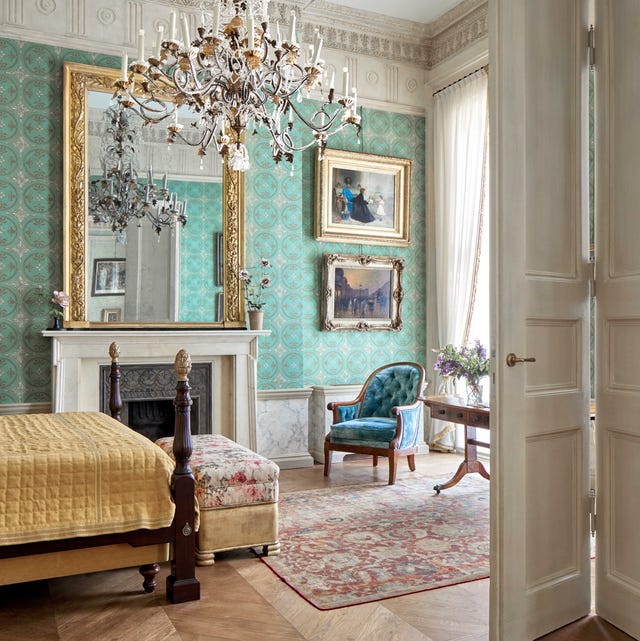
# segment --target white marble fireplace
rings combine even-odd
[[[172,364],[178,351],[183,348],[189,352],[193,363],[210,363],[212,372],[211,380],[212,416],[213,432],[222,434],[251,449],[256,451],[258,338],[269,331],[227,330],[75,330],[44,331],[43,335],[52,339],[53,391],[53,411],[100,411],[100,366],[110,364],[108,350],[112,340],[120,344],[120,364]]]

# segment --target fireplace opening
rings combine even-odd
[[[159,438],[173,436],[175,421],[175,410],[172,399],[155,399],[151,400],[136,400],[128,401],[123,409],[123,422],[132,429],[155,442]],[[194,398],[191,410],[193,416],[198,417],[198,398]],[[198,425],[191,422],[191,433],[198,434]]]
[[[120,384],[123,406],[121,417],[124,424],[154,441],[158,438],[174,435],[175,409],[173,405],[176,385],[174,367],[168,364],[120,364]],[[191,402],[191,434],[212,434],[212,368],[210,363],[194,363],[189,378]],[[110,379],[110,367],[100,365],[100,411],[109,414]]]

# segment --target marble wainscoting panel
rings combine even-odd
[[[275,461],[282,469],[308,467],[313,466],[313,459],[309,453],[308,439],[309,421],[309,399],[311,395],[311,388],[300,389],[259,390],[257,405],[257,452],[263,456]]]
[[[326,408],[329,402],[351,401],[356,398],[362,389],[362,385],[331,385],[327,386],[312,386],[312,393],[310,403],[309,432],[308,436],[309,444],[309,451],[314,460],[319,463],[324,463],[324,441],[332,423],[332,413]],[[336,463],[341,462],[346,454],[345,452],[333,452],[332,462]]]

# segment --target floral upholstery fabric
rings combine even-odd
[[[275,503],[278,499],[279,466],[273,462],[221,435],[192,435],[193,449],[190,463],[196,484],[196,495],[201,509],[210,509],[262,503]],[[155,441],[161,448],[172,456],[172,436]]]

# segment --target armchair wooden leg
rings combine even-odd
[[[416,470],[415,459],[415,455],[410,453],[407,457],[409,468],[412,472]]]
[[[324,451],[324,475],[325,477],[329,476],[331,468],[331,462],[332,452],[329,448],[327,443],[325,440]]]
[[[396,451],[392,450],[389,456],[389,480],[388,484],[391,485],[395,484],[397,468],[397,456]]]
[[[378,457],[377,455],[373,455],[373,467],[377,467],[378,465]]]

